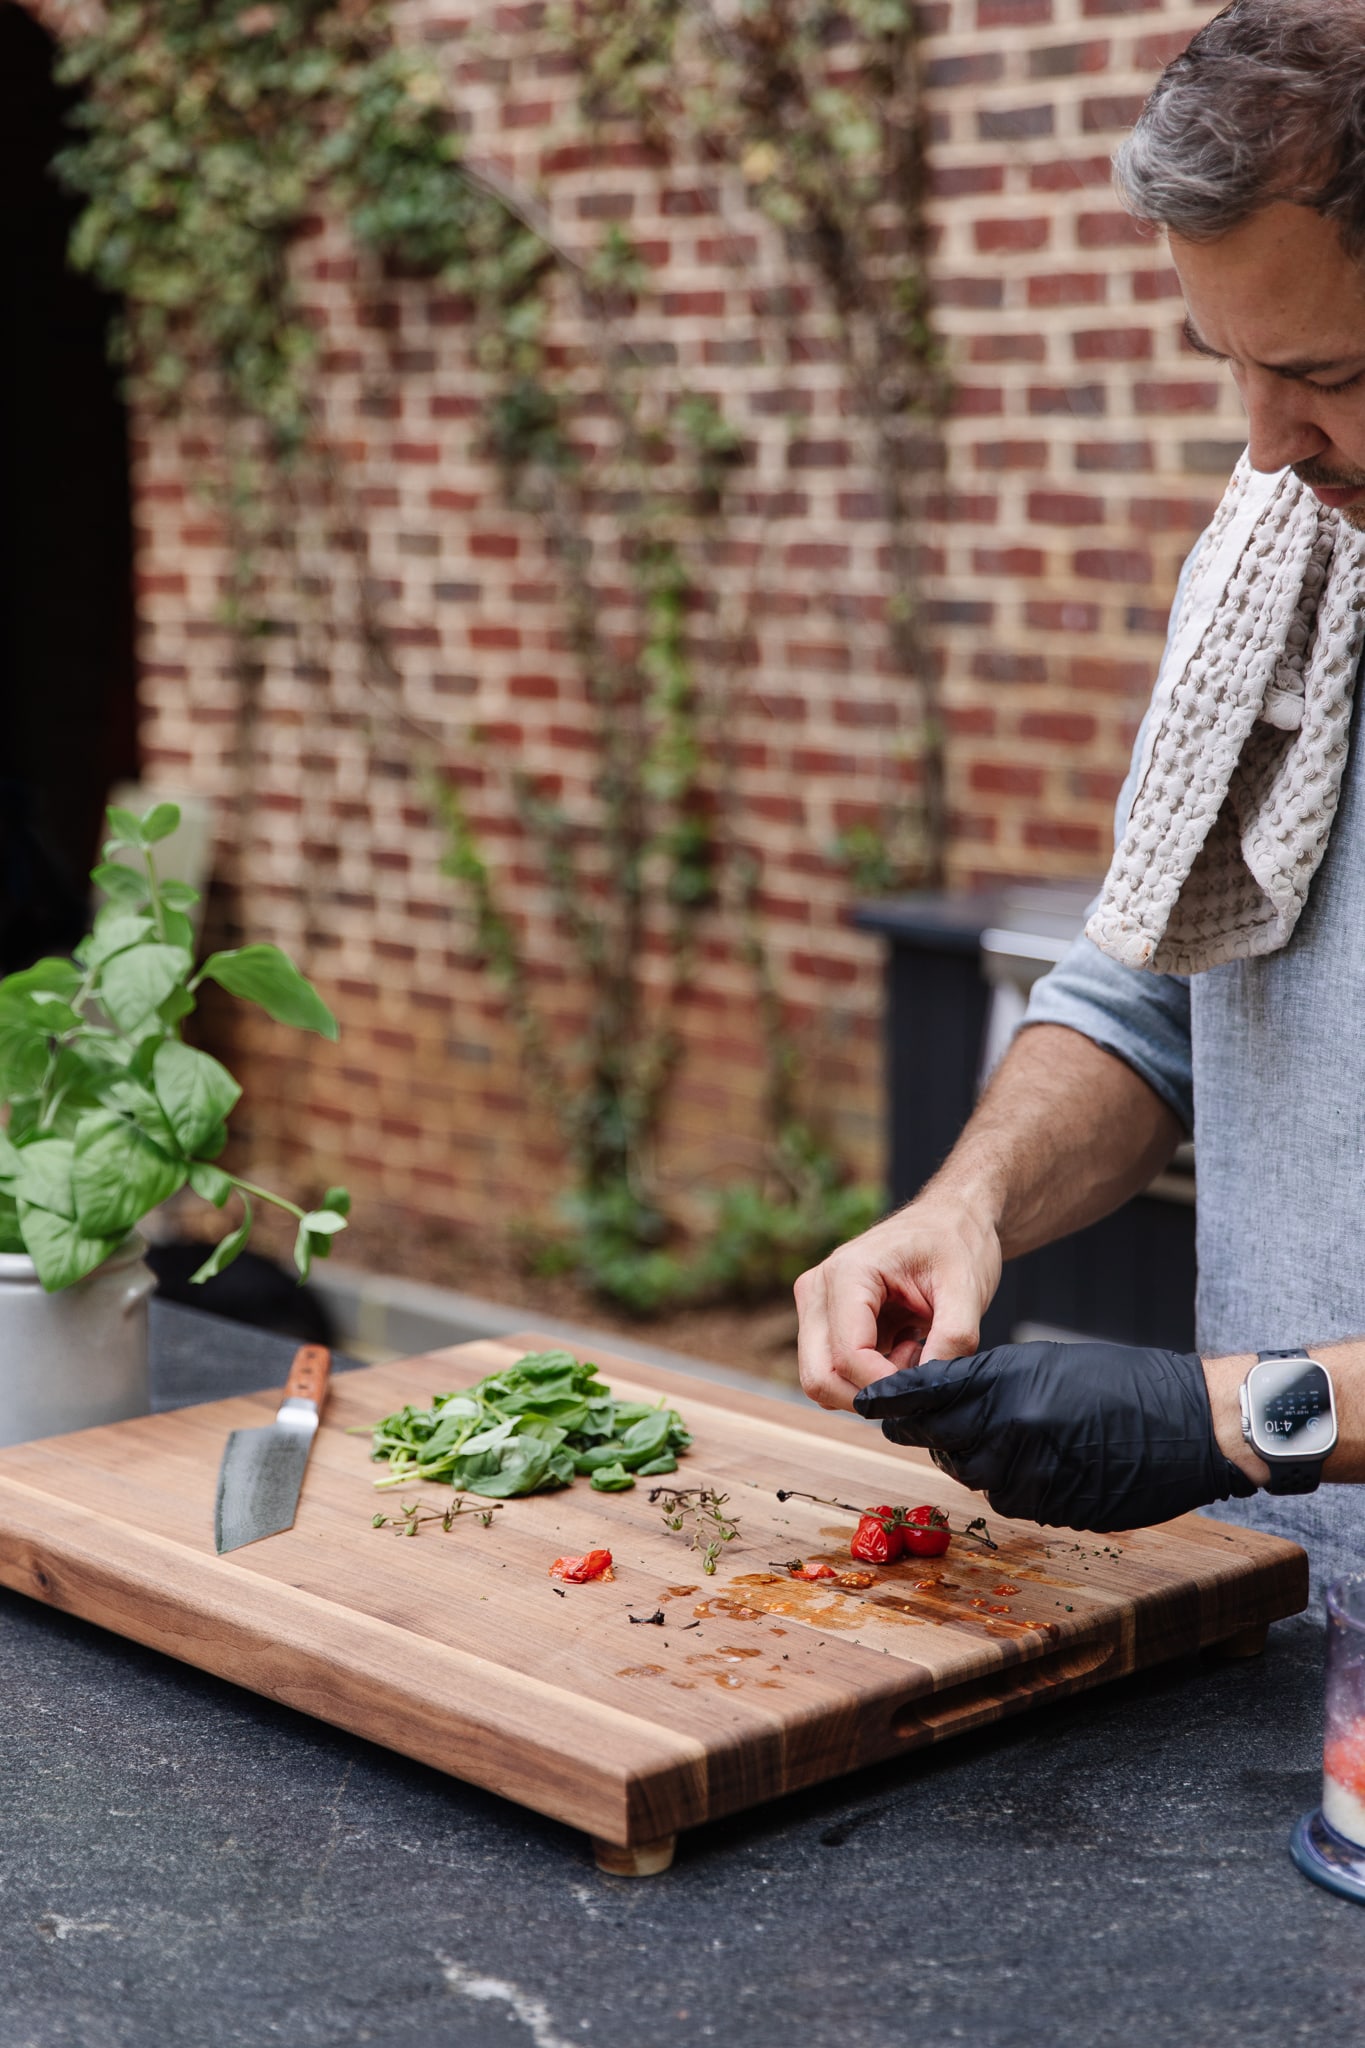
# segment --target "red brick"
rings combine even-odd
[[[1041,550],[1020,546],[1000,549],[977,549],[973,551],[972,564],[974,573],[993,576],[1032,578],[1044,574],[1045,557]]]
[[[1025,713],[1019,718],[1019,730],[1021,737],[1051,741],[1070,746],[1090,744],[1098,731],[1097,720],[1089,714],[1077,712],[1047,712],[1035,711]]]
[[[1100,623],[1100,611],[1097,605],[1075,599],[1060,600],[1031,600],[1026,607],[1025,616],[1027,625],[1043,631],[1065,633],[1098,631]]]
[[[1014,334],[990,334],[972,337],[969,353],[973,363],[986,363],[1006,361],[1043,362],[1046,356],[1046,344],[1042,335]]]
[[[1053,490],[1035,490],[1029,494],[1027,502],[1029,520],[1041,523],[1066,526],[1099,525],[1103,522],[1104,507],[1103,500],[1096,497]]]
[[[1133,272],[1131,276],[1131,287],[1135,301],[1145,303],[1165,299],[1179,299],[1182,295],[1178,274],[1171,265],[1162,268]]]
[[[1045,216],[987,219],[974,222],[973,232],[975,245],[983,254],[1003,252],[1031,252],[1044,248],[1050,239],[1052,222]]]
[[[1077,575],[1090,579],[1123,583],[1150,583],[1154,574],[1151,554],[1141,549],[1107,548],[1077,550],[1072,559]]]
[[[1108,851],[1108,844],[1099,827],[1078,822],[1055,819],[1031,819],[1025,822],[1023,837],[1026,845],[1037,850],[1058,850],[1101,857]]]
[[[1150,243],[1156,238],[1156,231],[1125,212],[1114,209],[1107,211],[1085,212],[1078,216],[1076,227],[1077,246],[1084,249],[1111,249]]]
[[[1053,0],[977,0],[976,18],[977,28],[984,29],[1007,26],[1041,26],[1051,23],[1053,16]]]
[[[1030,185],[1035,191],[1066,192],[1110,185],[1112,180],[1112,164],[1108,156],[1062,158],[1030,167]]]
[[[1153,351],[1153,337],[1149,328],[1131,327],[1082,331],[1073,335],[1073,351],[1077,362],[1129,362],[1149,359]]]
[[[508,679],[508,691],[514,697],[526,699],[551,700],[559,696],[559,685],[555,678],[549,674],[515,674]]]
[[[1133,394],[1135,410],[1141,414],[1166,414],[1214,411],[1218,405],[1219,384],[1211,380],[1148,380],[1135,383]]]
[[[1154,680],[1151,664],[1141,660],[1122,660],[1113,658],[1075,657],[1070,664],[1071,686],[1080,694],[1097,693],[1130,696],[1136,693],[1149,693]]]
[[[1127,130],[1135,123],[1142,110],[1146,97],[1145,93],[1090,97],[1084,100],[1081,107],[1081,127],[1083,133],[1107,133]]]
[[[1038,767],[1025,764],[978,760],[971,765],[968,778],[969,786],[978,792],[1021,797],[1039,797],[1043,787],[1043,771]]]
[[[1027,470],[1040,470],[1046,467],[1049,445],[1044,439],[1031,440],[1009,440],[975,444],[972,451],[974,464],[978,469],[990,471]]]
[[[520,542],[514,534],[472,533],[469,537],[469,551],[472,557],[511,560],[519,556]]]
[[[1134,499],[1129,505],[1129,517],[1136,531],[1147,533],[1180,532],[1192,537],[1200,533],[1209,522],[1215,508],[1207,499],[1169,498]]]

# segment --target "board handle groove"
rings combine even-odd
[[[298,1349],[292,1362],[284,1390],[284,1399],[296,1398],[311,1401],[321,1410],[331,1372],[331,1353],[326,1347],[318,1345],[305,1345]]]
[[[1118,1653],[1117,1642],[1108,1640],[1064,1647],[1027,1664],[1011,1664],[985,1677],[936,1693],[918,1695],[895,1710],[892,1732],[904,1742],[932,1741],[979,1721],[988,1720],[1033,1704],[1039,1696],[1057,1696],[1096,1681]]]

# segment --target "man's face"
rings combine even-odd
[[[1191,242],[1172,233],[1169,241],[1188,309],[1187,336],[1197,349],[1227,362],[1247,411],[1251,462],[1257,471],[1274,472],[1290,465],[1315,494],[1356,528],[1365,532],[1365,270],[1344,253],[1335,227],[1310,209],[1278,201],[1214,242]]]

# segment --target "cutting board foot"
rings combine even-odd
[[[592,1837],[597,1868],[607,1874],[623,1877],[648,1877],[663,1873],[673,1864],[677,1835],[670,1834],[651,1842],[626,1847]]]
[[[1215,1647],[1221,1656],[1231,1659],[1248,1659],[1264,1653],[1268,1639],[1268,1623],[1260,1623],[1247,1628],[1219,1642]]]

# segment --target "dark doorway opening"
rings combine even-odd
[[[54,42],[14,0],[0,0],[0,972],[70,948],[86,926],[88,870],[98,846],[102,806],[110,783],[137,774],[132,533],[126,417],[106,348],[111,302],[65,263],[68,233],[78,205],[51,176],[52,158],[71,135],[64,118],[71,99],[53,81]]]

